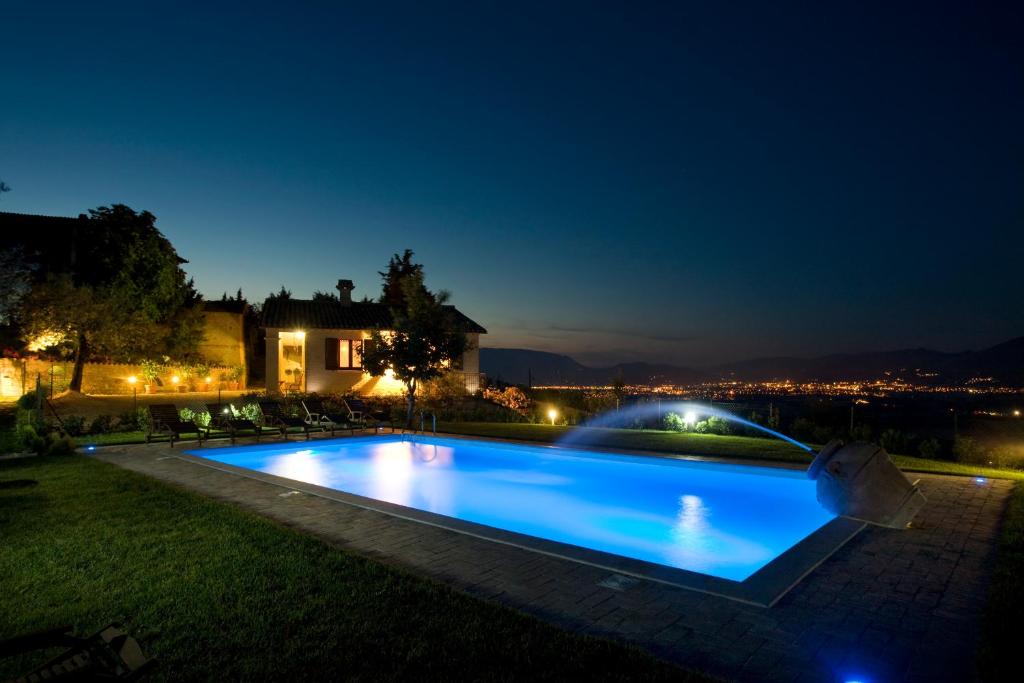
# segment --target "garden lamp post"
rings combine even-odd
[[[555,425],[555,421],[558,415],[558,411],[554,408],[550,408],[548,411],[548,416],[551,422],[551,425],[554,426]]]
[[[127,381],[131,385],[133,392],[133,414],[137,414],[137,377],[133,375],[128,377]]]

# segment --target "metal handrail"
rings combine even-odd
[[[420,411],[420,422],[419,433],[425,433],[425,421],[426,411]],[[436,413],[432,412],[430,413],[432,420],[432,434],[436,437],[436,430],[437,422]]]

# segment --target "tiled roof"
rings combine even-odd
[[[392,318],[390,309],[386,304],[362,302],[354,302],[345,304],[332,300],[317,300],[285,299],[272,298],[265,301],[262,310],[262,326],[266,328],[291,329],[332,329],[361,330],[377,328],[386,329],[392,325]],[[470,319],[452,306],[446,306],[456,317],[466,333],[486,333],[486,329]]]

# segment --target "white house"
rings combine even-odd
[[[266,334],[266,387],[269,392],[299,391],[320,393],[353,391],[365,395],[394,394],[403,390],[403,385],[390,377],[373,377],[363,371],[361,365],[362,350],[373,329],[388,330],[392,322],[391,309],[385,304],[373,302],[352,302],[353,281],[343,279],[338,282],[339,299],[307,300],[271,298],[263,302],[262,325]],[[453,307],[448,307],[454,312],[470,343],[461,361],[453,370],[463,373],[467,392],[476,392],[480,385],[479,358],[479,336],[487,331]]]

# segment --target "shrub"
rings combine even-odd
[[[34,410],[38,408],[38,398],[35,392],[33,391],[23,395],[17,399],[16,404],[17,407],[24,410]]]
[[[888,453],[903,453],[906,449],[907,440],[905,436],[900,430],[894,429],[888,429],[883,431],[879,438],[879,443]]]
[[[238,411],[244,418],[249,420],[256,424],[261,425],[263,420],[263,414],[257,403],[250,402],[242,405],[240,410]]]
[[[83,416],[77,415],[69,415],[63,419],[63,428],[68,435],[75,436],[85,435],[86,431],[86,420]]]
[[[195,411],[188,407],[180,409],[179,414],[182,420],[186,422],[192,422],[200,426],[204,427],[208,426],[211,420],[210,414],[204,410],[200,411]]]
[[[436,410],[443,406],[461,401],[467,396],[465,380],[462,374],[457,372],[447,372],[440,376],[424,383],[420,397],[425,407]]]
[[[939,455],[941,448],[939,441],[934,438],[930,438],[921,441],[918,445],[918,450],[921,457],[932,459],[936,458]]]
[[[100,415],[93,420],[90,427],[89,433],[95,435],[110,433],[113,429],[113,425],[114,419],[112,415]]]
[[[681,416],[673,412],[669,412],[663,417],[662,424],[663,428],[668,431],[683,432],[686,430],[686,426]]]
[[[485,389],[483,394],[485,399],[489,400],[505,408],[524,414],[529,409],[531,402],[528,396],[519,387],[509,386],[502,391],[498,391],[493,389]]]
[[[728,435],[732,433],[732,426],[729,420],[716,416],[711,416],[706,421],[706,433],[721,435]]]
[[[19,442],[24,449],[40,455],[48,455],[69,454],[74,452],[74,445],[69,435],[46,430],[37,430],[36,426],[29,424],[21,424],[17,428]]]
[[[987,460],[987,454],[984,448],[971,437],[961,436],[957,436],[954,442],[953,449],[954,458],[959,462],[966,463],[985,463]]]
[[[127,411],[118,416],[116,420],[116,431],[143,431],[148,420],[148,412],[144,409],[140,408],[134,411]]]
[[[165,370],[165,366],[161,363],[157,361],[147,360],[143,360],[140,365],[140,373],[148,385],[149,384],[153,384],[158,382],[159,375]]]

